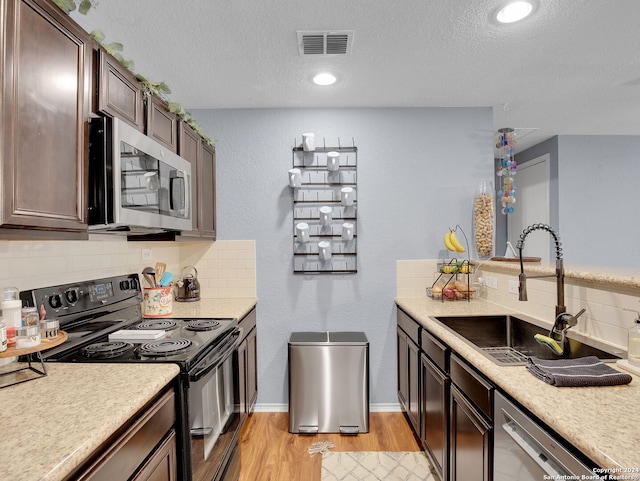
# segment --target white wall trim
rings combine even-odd
[[[257,403],[254,408],[254,412],[288,412],[288,404],[279,404],[275,403],[273,404],[267,403]],[[369,405],[370,412],[401,412],[401,408],[399,403],[377,403]]]

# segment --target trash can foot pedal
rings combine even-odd
[[[303,425],[299,425],[299,429],[298,430],[299,434],[304,434],[313,435],[318,434],[318,426],[316,425],[311,425],[307,426]]]
[[[341,425],[340,428],[340,434],[347,435],[355,435],[359,434],[359,426],[357,425],[353,426],[349,426],[349,425],[345,426]]]

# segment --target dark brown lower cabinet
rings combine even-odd
[[[402,409],[405,413],[407,409],[409,393],[409,383],[408,379],[409,375],[408,358],[408,338],[405,332],[398,328],[397,331],[397,383],[398,399]]]
[[[419,325],[405,313],[398,309],[397,314],[398,323],[397,334],[397,355],[398,377],[398,398],[402,408],[411,423],[415,433],[420,433],[420,373],[421,375],[420,362],[419,335],[420,329]]]
[[[175,424],[176,419],[174,390],[170,389],[157,397],[136,417],[127,425],[89,461],[76,472],[69,476],[65,481],[177,481],[176,445]]]
[[[175,431],[171,430],[162,445],[158,447],[155,453],[145,464],[139,473],[134,477],[132,481],[177,481],[177,475],[176,452],[177,448]]]
[[[240,376],[240,396],[241,410],[245,415],[249,415],[253,410],[257,399],[258,391],[257,366],[257,344],[256,309],[254,309],[240,321],[239,325],[243,331],[243,338],[238,348],[238,361]]]
[[[450,481],[491,481],[491,434],[492,428],[490,424],[466,398],[456,386],[452,384],[451,389],[450,443]]]
[[[397,334],[398,342],[398,397],[402,408],[412,425],[414,432],[419,433],[420,429],[419,381],[420,371],[420,359],[419,348],[403,330],[398,328]]]
[[[493,423],[492,419],[494,386],[483,376],[439,339],[403,311],[397,308],[397,335],[398,399],[414,432],[419,438],[436,474],[440,481],[492,481]]]
[[[450,464],[449,481],[492,481],[493,420],[493,395],[494,387],[482,376],[471,368],[464,360],[452,353],[450,357],[451,396],[449,429],[450,433]]]
[[[435,470],[442,480],[446,480],[448,473],[448,437],[449,401],[449,377],[434,364],[424,353],[421,357],[422,379],[422,389],[421,412],[422,416],[421,439],[426,452]]]

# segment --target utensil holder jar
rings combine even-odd
[[[173,301],[172,286],[165,286],[167,287],[147,288],[143,288],[144,316],[152,318],[159,317],[168,317],[172,315],[173,305]]]

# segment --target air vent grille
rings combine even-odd
[[[354,31],[297,31],[299,51],[300,55],[350,55],[354,35]]]

